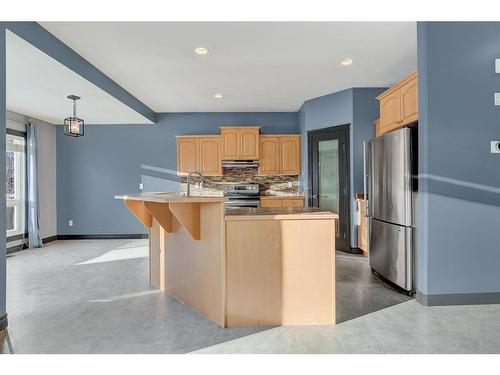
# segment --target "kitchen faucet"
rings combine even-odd
[[[192,172],[190,172],[187,177],[187,197],[190,197],[190,190],[191,176],[195,174],[197,174],[201,179],[202,187],[204,187],[204,183],[205,183],[204,177],[200,172],[194,171]]]

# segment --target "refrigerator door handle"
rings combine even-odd
[[[363,141],[363,163],[364,177],[363,181],[364,189],[364,194],[366,202],[366,210],[365,215],[368,217],[372,217],[373,213],[372,206],[372,168],[371,145],[371,141]]]

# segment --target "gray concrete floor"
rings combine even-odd
[[[16,353],[185,353],[264,331],[270,328],[238,328],[224,329],[172,298],[158,291],[148,283],[147,254],[147,240],[81,240],[52,242],[42,249],[22,251],[7,258],[7,302],[10,336]],[[341,322],[409,300],[409,298],[382,281],[371,272],[365,257],[337,252],[336,276],[337,280],[337,323]]]
[[[7,306],[10,334],[15,353],[184,353],[264,330],[267,328],[238,328],[224,329],[176,300],[154,289],[148,282],[147,253],[147,240],[80,240],[76,241],[59,241],[47,244],[43,249],[21,251],[7,260]]]
[[[371,353],[375,354],[398,353],[500,353],[500,305],[451,306],[427,307],[412,300],[373,313],[332,326],[286,327],[280,327],[200,350],[196,353],[285,353],[292,354],[333,353]]]
[[[411,298],[386,282],[372,272],[366,256],[341,252],[337,250],[336,259],[336,322],[339,323],[388,307],[410,300]]]

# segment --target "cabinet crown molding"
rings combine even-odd
[[[418,77],[418,72],[414,71],[402,79],[385,91],[376,97],[376,99],[380,101],[382,99],[383,99],[394,92],[394,91],[399,89],[400,88],[405,84]]]

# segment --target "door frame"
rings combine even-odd
[[[342,165],[339,165],[340,175],[339,188],[345,186],[344,203],[339,202],[339,211],[339,215],[345,217],[346,227],[346,235],[343,242],[346,242],[338,248],[337,244],[335,249],[347,252],[352,252],[351,245],[351,192],[350,179],[351,175],[350,164],[350,130],[351,124],[346,124],[313,130],[307,132],[308,146],[308,203],[309,207],[313,207],[313,195],[315,183],[318,179],[317,169],[314,168],[313,142],[315,137],[328,135],[341,132],[344,139],[344,145],[343,149],[344,157],[344,170],[342,170]],[[343,160],[341,156],[339,163]],[[340,209],[343,205],[343,210]]]

